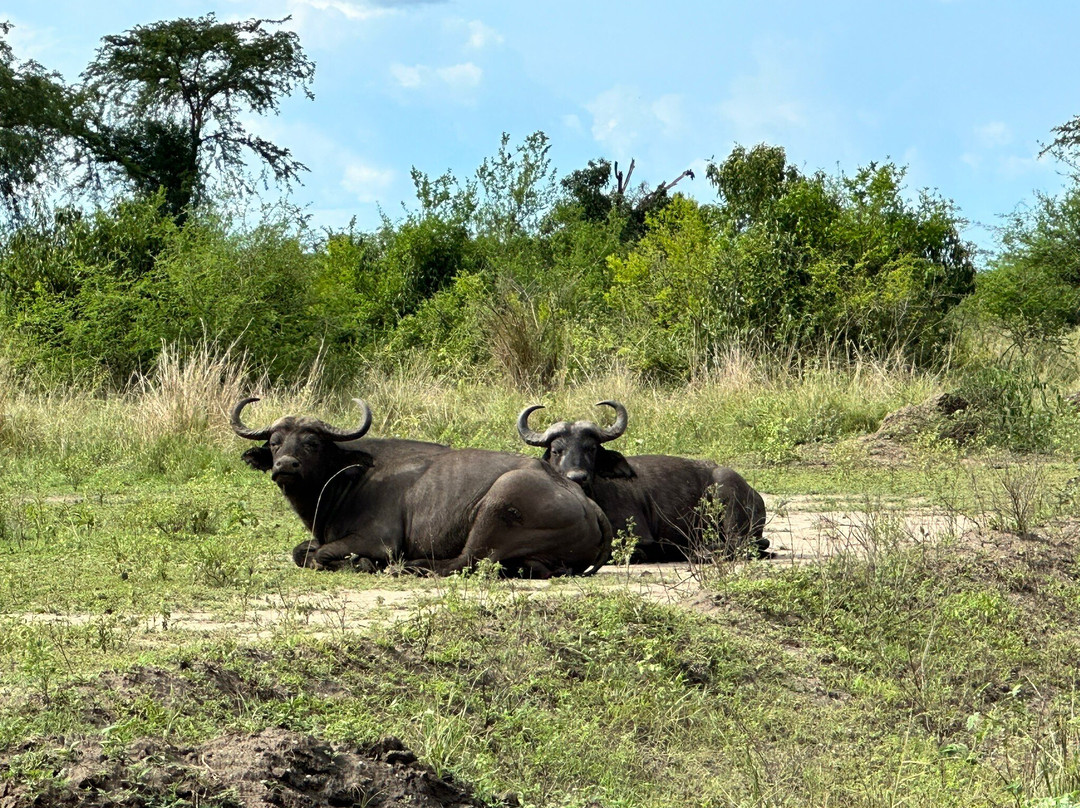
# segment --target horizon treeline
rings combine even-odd
[[[716,197],[699,203],[675,189],[689,170],[669,182],[632,184],[633,162],[623,169],[601,157],[560,177],[551,164],[549,139],[539,130],[515,145],[507,134],[470,177],[430,176],[414,166],[415,207],[373,229],[312,230],[301,212],[283,202],[251,212],[256,173],[287,188],[307,170],[290,152],[245,129],[248,116],[278,112],[282,97],[309,93],[315,67],[282,20],[219,21],[212,15],[152,23],[106,38],[76,84],[34,62],[20,62],[5,39],[12,25],[0,21],[0,283],[1,358],[24,379],[122,390],[134,374],[150,372],[164,347],[212,343],[241,353],[256,372],[287,382],[317,364],[342,382],[364,370],[419,360],[435,371],[464,378],[487,374],[536,389],[619,368],[650,382],[681,383],[707,375],[732,349],[803,362],[870,358],[930,369],[979,363],[989,348],[1011,368],[1061,349],[1066,333],[1080,323],[1080,196],[1077,175],[1080,116],[1055,129],[1048,151],[1075,172],[1072,188],[1013,214],[1002,231],[1002,251],[978,274],[956,205],[935,191],[905,189],[905,168],[889,161],[869,163],[850,174],[800,171],[778,145],[737,146],[703,172]]]
[[[488,372],[530,389],[621,366],[651,381],[681,383],[708,371],[731,346],[807,359],[828,355],[891,359],[929,368],[955,361],[964,332],[990,327],[1022,355],[1033,345],[1056,344],[1078,321],[1080,199],[1074,189],[1015,218],[1004,234],[1002,254],[979,276],[953,204],[925,190],[911,201],[904,187],[904,169],[892,163],[871,164],[850,175],[805,174],[788,163],[782,146],[738,147],[705,170],[717,200],[706,204],[670,191],[672,183],[626,188],[624,173],[602,158],[560,178],[550,165],[548,138],[538,131],[516,146],[504,134],[497,151],[466,180],[412,171],[418,201],[412,211],[373,230],[310,231],[301,212],[282,206],[263,209],[253,224],[223,199],[208,199],[177,217],[164,193],[133,194],[98,209],[51,207],[10,225],[0,243],[0,327],[8,363],[52,382],[82,380],[121,388],[132,374],[149,370],[164,345],[208,341],[233,347],[270,378],[293,379],[318,360],[338,378],[417,355],[439,372],[467,376]]]
[[[736,147],[725,160],[708,165],[706,179],[716,190],[716,203],[700,203],[669,190],[671,184],[625,188],[621,171],[602,159],[559,179],[548,161],[549,140],[539,131],[515,147],[504,134],[497,152],[463,183],[448,173],[434,178],[413,169],[418,204],[398,222],[385,217],[377,230],[310,232],[298,212],[282,207],[264,210],[255,224],[230,215],[227,200],[208,200],[177,219],[163,192],[132,196],[93,211],[61,206],[24,219],[5,233],[0,249],[0,322],[10,361],[57,379],[95,377],[121,386],[130,375],[151,366],[163,345],[206,340],[235,346],[274,378],[296,375],[318,358],[337,374],[419,353],[441,372],[471,373],[487,368],[529,387],[619,364],[650,379],[675,382],[692,378],[732,344],[811,356],[825,349],[932,364],[943,359],[957,331],[956,308],[976,289],[971,247],[960,238],[961,220],[951,204],[925,191],[909,202],[903,184],[904,170],[891,163],[868,165],[851,176],[806,175],[787,163],[783,147]]]

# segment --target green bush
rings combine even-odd
[[[993,260],[990,270],[979,275],[972,307],[981,315],[1002,329],[1012,343],[1023,353],[1040,344],[1058,342],[1070,328],[1080,325],[1080,188],[1073,187],[1057,198],[1044,195],[1038,196],[1034,208],[1021,210],[1012,216],[1002,234],[1003,252]]]
[[[158,341],[134,325],[146,302],[139,284],[153,271],[157,257],[178,232],[170,217],[162,211],[160,197],[142,201],[127,201],[88,216],[72,209],[58,209],[49,220],[39,219],[22,226],[11,235],[0,253],[0,329],[16,336],[23,356],[14,358],[17,364],[41,366],[62,377],[103,370],[117,380],[123,380],[153,357]]]
[[[971,405],[958,415],[961,431],[965,427],[986,444],[1024,451],[1051,451],[1054,447],[1063,409],[1062,401],[1055,384],[1044,377],[1036,363],[1023,359],[984,359],[971,361],[956,373],[956,392]]]
[[[973,269],[951,205],[927,194],[912,202],[902,192],[903,171],[891,164],[866,166],[851,177],[801,174],[778,147],[739,148],[707,172],[721,198],[714,206],[648,193],[639,206],[617,188],[609,191],[599,163],[558,190],[548,159],[548,140],[539,132],[514,149],[504,135],[499,150],[463,188],[448,174],[434,180],[414,169],[419,209],[368,234],[349,229],[315,238],[291,210],[267,209],[250,225],[210,205],[194,210],[179,227],[164,208],[161,196],[125,201],[91,215],[65,210],[14,231],[0,250],[0,325],[19,368],[40,367],[53,379],[108,379],[115,388],[153,367],[163,346],[209,341],[231,347],[257,372],[292,381],[318,361],[344,380],[366,367],[397,362],[402,351],[422,355],[435,369],[466,375],[495,371],[517,384],[540,388],[555,378],[587,378],[622,364],[650,379],[676,383],[711,371],[732,345],[789,351],[805,359],[825,354],[904,358],[927,364],[946,354],[954,324],[948,315],[972,287]],[[1069,299],[1053,290],[1064,319]]]
[[[794,347],[802,356],[813,356],[830,347],[883,358],[898,353],[923,363],[940,356],[950,339],[949,313],[972,289],[974,273],[968,249],[958,238],[958,221],[950,205],[924,192],[916,204],[903,199],[903,171],[890,164],[863,168],[852,177],[805,176],[785,165],[783,149],[760,146],[748,152],[740,148],[708,173],[722,195],[720,206],[703,206],[678,197],[648,220],[648,230],[628,255],[609,259],[613,276],[607,303],[622,312],[636,346],[649,346],[653,353],[635,358],[641,367],[693,368],[707,362],[731,342]],[[670,345],[681,345],[682,362],[665,355]]]

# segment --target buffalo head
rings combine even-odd
[[[362,425],[350,431],[340,430],[316,418],[285,416],[266,428],[254,429],[247,426],[241,421],[241,413],[245,406],[259,400],[253,396],[239,401],[233,409],[230,422],[233,430],[239,437],[267,443],[244,452],[242,459],[257,470],[271,472],[272,479],[284,491],[323,486],[331,476],[348,465],[361,467],[366,456],[356,452],[349,452],[348,462],[338,444],[360,438],[366,433],[372,422],[371,411],[363,401],[354,399],[363,411]]]
[[[543,459],[567,479],[580,485],[588,491],[596,477],[607,478],[631,478],[636,475],[621,453],[604,448],[602,444],[620,437],[627,427],[628,415],[624,406],[614,401],[601,401],[596,406],[608,406],[616,411],[616,420],[610,427],[602,427],[590,421],[557,422],[541,433],[532,430],[528,424],[529,417],[534,410],[542,409],[543,405],[533,405],[521,411],[517,423],[519,434],[526,444],[545,448]]]

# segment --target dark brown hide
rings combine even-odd
[[[591,421],[557,422],[540,434],[528,428],[528,416],[537,406],[526,408],[518,418],[519,433],[528,444],[545,447],[544,460],[567,479],[578,484],[605,511],[614,531],[627,530],[631,523],[639,544],[635,560],[661,561],[686,558],[697,551],[721,550],[733,555],[744,551],[762,554],[770,544],[763,536],[766,514],[763,498],[738,472],[709,461],[662,455],[625,456],[602,445],[620,435],[626,426],[625,408],[615,402],[600,402],[616,409],[618,430],[600,427]],[[719,522],[720,547],[704,547],[704,527],[709,526],[702,503],[712,501],[722,506]]]
[[[577,488],[535,458],[475,449],[457,450],[438,444],[407,440],[362,438],[339,431],[314,418],[286,416],[264,430],[251,430],[240,421],[239,413],[250,400],[238,403],[232,421],[236,433],[267,441],[242,456],[253,468],[269,472],[313,537],[294,548],[294,559],[299,565],[320,568],[352,567],[374,571],[394,561],[404,561],[408,567],[447,574],[470,567],[484,558],[499,562],[506,570],[533,577],[592,573],[610,556],[611,528],[602,511]]]

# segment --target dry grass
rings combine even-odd
[[[250,366],[247,357],[233,345],[222,347],[210,341],[201,341],[193,345],[165,344],[151,373],[133,378],[124,398],[134,405],[128,409],[138,438],[147,442],[164,436],[177,434],[204,435],[215,441],[227,440],[231,434],[229,416],[234,405],[241,398],[254,395],[260,398],[259,414],[262,419],[286,413],[308,413],[323,407],[325,379],[321,353],[302,378],[292,385],[272,384],[265,373],[255,372]]]
[[[488,311],[485,324],[493,359],[510,383],[526,391],[538,391],[559,383],[559,373],[569,353],[564,330],[560,321],[543,303],[517,291],[512,291]]]
[[[477,372],[452,377],[435,373],[421,355],[405,355],[391,372],[362,367],[353,378],[330,378],[317,359],[304,377],[292,384],[273,382],[254,368],[237,348],[204,341],[191,345],[165,345],[152,372],[134,379],[122,396],[103,395],[99,390],[26,391],[13,384],[0,386],[0,411],[25,434],[60,435],[69,431],[68,422],[100,425],[99,438],[110,444],[149,445],[166,436],[182,435],[220,445],[234,441],[227,419],[237,399],[257,395],[261,401],[244,413],[249,424],[265,425],[285,414],[309,414],[337,424],[350,424],[357,416],[353,398],[365,399],[374,413],[373,435],[403,437],[523,452],[514,425],[518,411],[535,402],[548,407],[533,418],[538,428],[550,420],[590,419],[607,424],[614,415],[608,408],[595,408],[596,401],[612,399],[622,402],[631,414],[627,434],[611,447],[630,454],[669,453],[706,457],[737,466],[755,455],[771,461],[789,458],[795,445],[874,430],[885,413],[926,397],[940,387],[940,378],[901,366],[860,361],[848,366],[826,360],[813,367],[800,366],[790,357],[768,356],[734,345],[691,385],[676,387],[653,384],[616,365],[606,373],[541,390]]]
[[[133,415],[139,432],[145,439],[178,433],[221,435],[226,426],[228,413],[235,402],[246,394],[249,374],[244,355],[235,353],[235,346],[220,347],[204,341],[192,346],[165,343],[151,374],[133,379],[129,396],[134,401]]]

